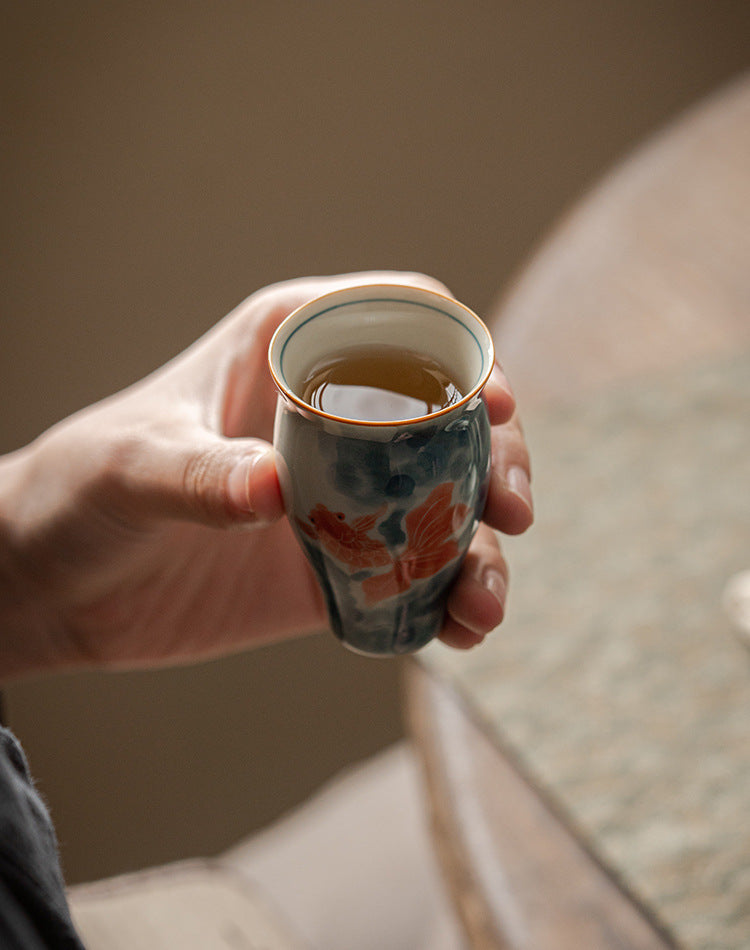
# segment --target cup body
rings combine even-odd
[[[333,292],[302,306],[281,324],[270,345],[269,362],[279,393],[273,442],[281,458],[279,475],[288,518],[324,592],[332,630],[347,647],[366,655],[384,656],[413,652],[431,640],[442,627],[447,596],[480,519],[485,502],[490,464],[490,427],[481,391],[492,369],[494,354],[490,333],[476,315],[453,299],[412,287],[386,284],[361,286]],[[300,385],[311,365],[342,348],[367,343],[386,343],[425,353],[444,365],[465,395],[455,405],[418,418],[394,422],[366,422],[337,417],[311,407],[299,397]]]

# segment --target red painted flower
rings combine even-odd
[[[425,501],[405,517],[407,543],[403,552],[395,558],[390,555],[385,544],[379,539],[368,537],[368,533],[385,513],[385,505],[373,514],[361,517],[348,526],[343,513],[332,513],[323,505],[316,505],[309,515],[310,524],[297,519],[300,529],[310,538],[317,539],[329,554],[355,571],[364,569],[391,566],[389,571],[365,579],[362,583],[366,603],[374,604],[408,590],[414,580],[430,578],[458,556],[459,551],[455,536],[464,524],[468,511],[465,504],[451,505],[454,483],[444,483],[434,489]]]

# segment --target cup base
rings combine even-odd
[[[423,640],[421,640],[401,646],[397,649],[384,649],[380,650],[364,647],[362,645],[353,643],[340,637],[337,637],[345,648],[354,653],[360,656],[377,659],[392,659],[396,657],[412,655],[418,652],[435,638],[436,634],[433,634]]]
[[[347,623],[340,617],[332,616],[333,633],[347,649],[364,656],[386,658],[412,654],[417,652],[434,639],[442,629],[445,607],[445,599],[443,595],[437,604],[433,602],[432,609],[420,613],[413,609],[416,604],[406,601],[399,606],[396,616],[390,618],[392,623],[383,625]]]

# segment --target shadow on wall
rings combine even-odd
[[[0,366],[0,449],[14,449],[66,413],[133,381],[182,349],[253,289],[286,277],[377,267],[416,269],[435,274],[482,313],[555,216],[604,168],[674,113],[747,66],[750,7],[701,3],[459,3],[404,4],[159,2],[47,3],[14,5],[1,40],[7,143],[0,158],[0,185],[5,213],[0,263],[5,317]],[[299,800],[330,774],[399,737],[398,663],[360,660],[323,636],[185,670],[111,676],[74,676],[14,685],[8,691],[9,712],[56,819],[70,882],[188,855],[214,853]]]

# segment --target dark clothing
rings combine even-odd
[[[0,727],[0,946],[5,950],[84,950],[71,921],[58,856],[56,839],[48,812],[32,782],[24,755],[18,742],[7,729]]]

